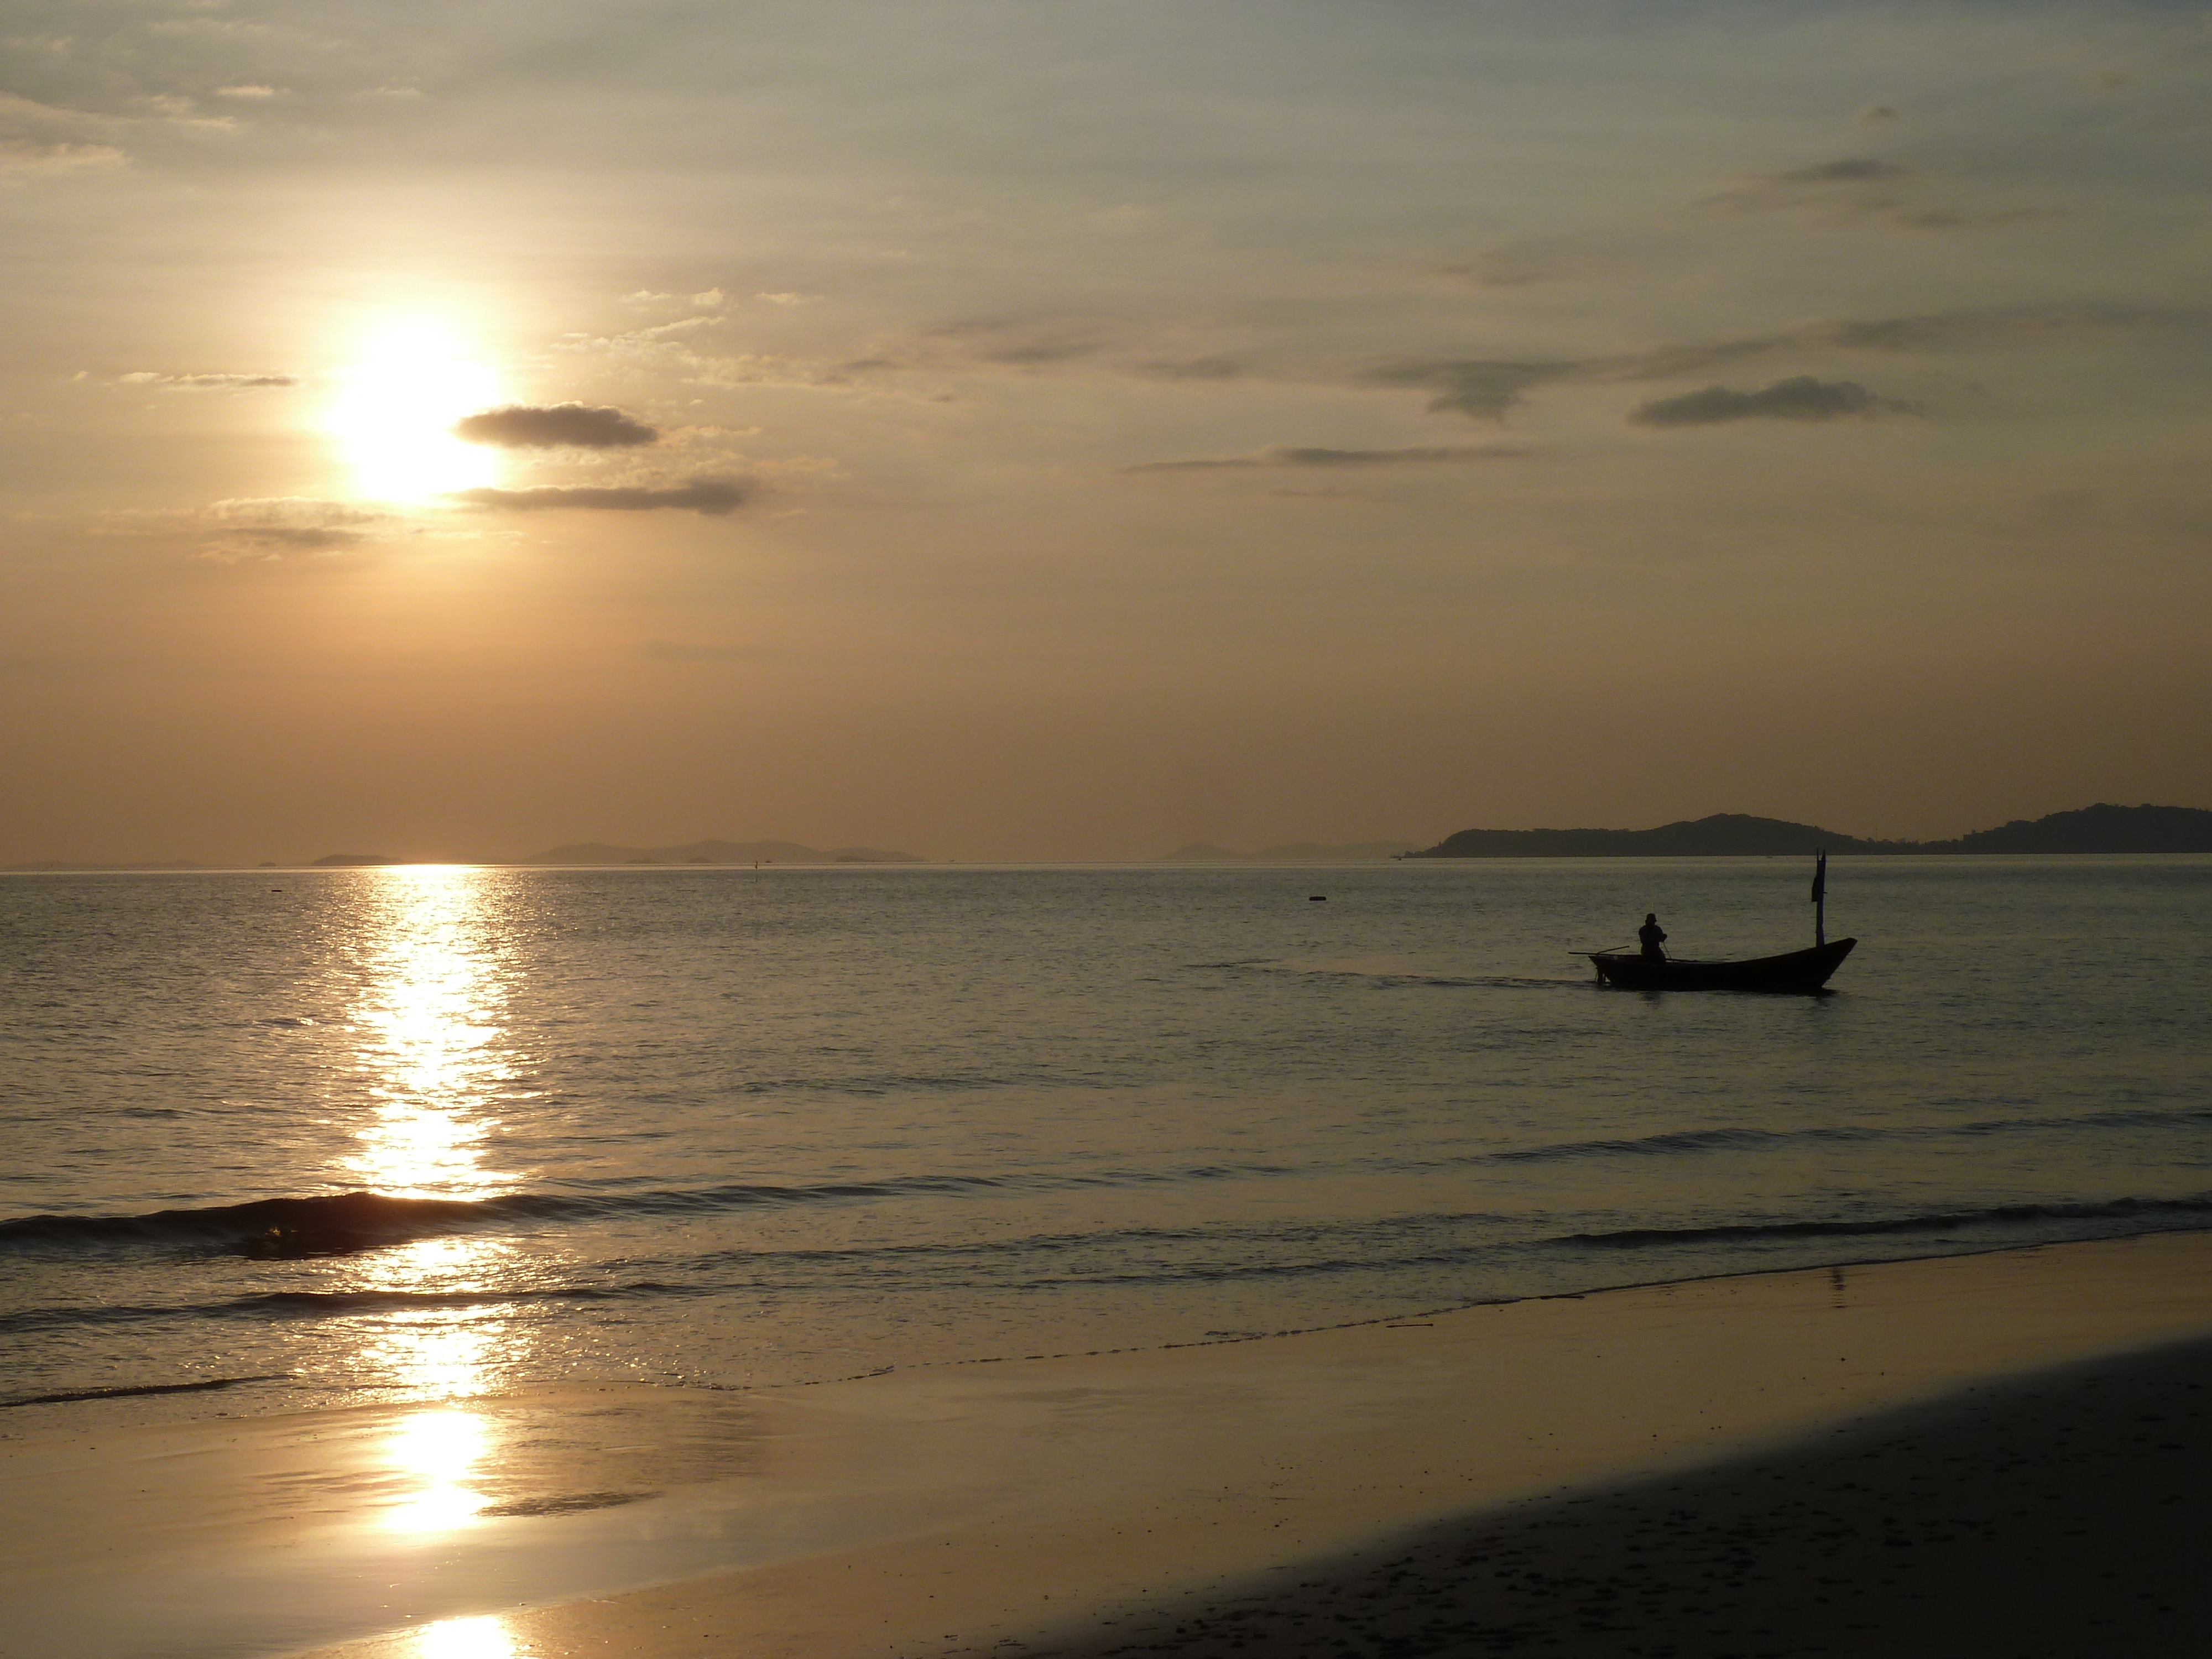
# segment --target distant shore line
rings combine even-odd
[[[1435,859],[1808,857],[1822,851],[1836,856],[2212,854],[2212,810],[2160,805],[2120,806],[2101,803],[1941,841],[1917,842],[1863,838],[1814,825],[1742,814],[1721,813],[1644,830],[1463,830],[1425,849],[1406,841],[1280,844],[1249,854],[1197,842],[1151,860],[933,860],[908,852],[860,846],[823,849],[782,841],[732,842],[708,840],[671,847],[640,848],[592,842],[568,844],[520,859],[416,860],[362,853],[334,853],[301,862],[216,865],[181,860],[124,862],[39,860],[0,866],[8,873],[361,868],[451,864],[491,867],[834,867],[941,865],[1073,867],[1180,864],[1265,865],[1359,864]]]

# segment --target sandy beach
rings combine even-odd
[[[500,1659],[500,1656],[1231,1652],[1860,1653],[1936,1630],[1954,1651],[2201,1651],[2208,1616],[2185,1559],[2211,1487],[2201,1409],[2212,1374],[2212,1236],[2191,1234],[1621,1290],[1237,1343],[919,1370],[753,1395],[607,1389],[161,1427],[21,1431],[1,1448],[9,1656],[326,1653],[330,1659]]]

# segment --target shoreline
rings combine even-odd
[[[0,1654],[321,1654],[402,1659],[468,1634],[470,1659],[596,1652],[836,1656],[1080,1650],[1151,1606],[1195,1607],[1267,1579],[1527,1506],[1759,1456],[1789,1456],[1834,1430],[1987,1385],[2212,1336],[2212,1233],[2166,1233],[1863,1265],[1777,1270],[1492,1304],[1295,1334],[1061,1358],[972,1362],[747,1394],[580,1387],[491,1399],[33,1436],[0,1444],[0,1478],[13,1484],[0,1589],[21,1613]],[[33,1504],[67,1482],[67,1504]]]

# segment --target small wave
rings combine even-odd
[[[1402,988],[1552,990],[1565,988],[1581,990],[1589,982],[1584,975],[1561,977],[1509,975],[1456,975],[1404,971],[1349,963],[1260,958],[1256,959],[1189,964],[1193,969],[1247,969],[1320,979],[1366,980],[1380,989]]]
[[[1459,976],[1382,973],[1370,975],[1380,988],[1468,988],[1524,990],[1552,990],[1565,988],[1581,990],[1587,982],[1581,977],[1543,977],[1507,975]]]
[[[243,1254],[290,1257],[335,1254],[481,1225],[490,1220],[558,1213],[569,1206],[560,1199],[518,1195],[481,1200],[396,1196],[361,1191],[307,1197],[282,1197],[200,1208],[167,1210],[137,1215],[40,1215],[0,1222],[0,1248],[62,1249],[141,1246],[226,1249]]]
[[[637,1492],[590,1492],[543,1498],[519,1499],[488,1506],[476,1512],[489,1517],[528,1517],[567,1514],[629,1504],[660,1496],[656,1491]]]
[[[1851,1141],[1888,1138],[1896,1132],[1843,1126],[1827,1126],[1796,1131],[1771,1131],[1739,1127],[1674,1132],[1640,1138],[1594,1139],[1512,1150],[1484,1155],[1486,1160],[1504,1163],[1539,1163],[1613,1157],[1661,1157],[1719,1151],[1744,1151],[1796,1141]]]
[[[307,1319],[388,1313],[416,1313],[531,1304],[614,1302],[717,1295],[726,1287],[706,1284],[687,1286],[647,1279],[617,1285],[495,1287],[449,1291],[291,1291],[266,1292],[211,1303],[106,1304],[33,1309],[0,1316],[0,1336],[101,1326],[156,1323],[167,1321]],[[165,1385],[146,1392],[180,1391],[219,1384]]]
[[[2045,1221],[2118,1219],[2154,1215],[2212,1214],[2212,1192],[2180,1199],[2128,1198],[2095,1202],[2007,1205],[1977,1211],[1863,1220],[1838,1219],[1726,1224],[1680,1228],[1645,1228],[1565,1235],[1559,1243],[1627,1249],[1736,1241],[1953,1232],[1978,1226],[2027,1224]]]
[[[0,1400],[0,1409],[48,1404],[72,1403],[100,1400],[210,1391],[262,1381],[283,1380],[285,1373],[270,1373],[182,1382],[111,1387],[52,1393]]]
[[[812,1187],[735,1186],[693,1193],[669,1192],[601,1198],[544,1194],[516,1194],[481,1200],[397,1196],[366,1191],[302,1197],[283,1197],[201,1208],[169,1210],[139,1215],[40,1215],[0,1222],[0,1249],[74,1250],[137,1247],[210,1249],[245,1255],[286,1258],[343,1254],[425,1237],[533,1223],[570,1223],[628,1212],[658,1212],[880,1197],[902,1191],[963,1190],[992,1184],[988,1178],[915,1177],[903,1181],[824,1184]]]
[[[1463,1162],[1538,1163],[1614,1157],[1659,1157],[1717,1152],[1751,1151],[1804,1143],[1826,1144],[1937,1140],[2027,1133],[2062,1133],[2078,1129],[2138,1128],[2160,1129],[2189,1127],[2212,1121],[2212,1110],[2123,1109],[2065,1117],[2020,1117],[1982,1120],[1956,1124],[1911,1123],[1884,1127],[1835,1123],[1782,1131],[1731,1127],[1668,1133],[1644,1137],[1592,1139],[1469,1155]]]
[[[1242,1175],[1285,1173],[1271,1167],[1200,1166],[1188,1169],[1019,1175],[925,1176],[812,1184],[735,1183],[718,1188],[607,1195],[526,1193],[477,1200],[398,1196],[367,1191],[295,1197],[131,1215],[39,1215],[0,1221],[0,1251],[70,1253],[136,1249],[204,1250],[280,1259],[342,1255],[422,1238],[474,1231],[645,1216],[659,1216],[931,1196],[965,1196],[997,1191],[1039,1191],[1230,1179]]]

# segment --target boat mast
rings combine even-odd
[[[1816,854],[1816,869],[1811,889],[1811,902],[1816,906],[1815,936],[1816,948],[1825,945],[1825,891],[1826,854],[1824,848]]]

